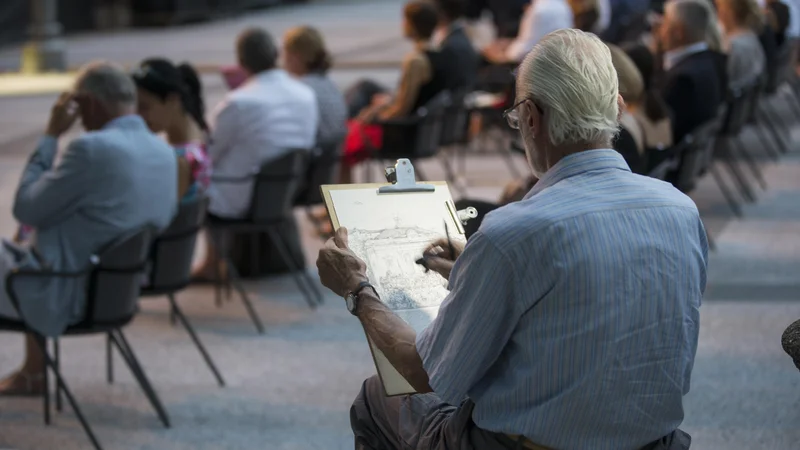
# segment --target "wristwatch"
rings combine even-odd
[[[363,281],[352,291],[344,297],[348,311],[353,315],[357,315],[358,301],[358,295],[366,288],[372,289],[376,296],[378,295],[376,290],[374,286],[367,281]]]

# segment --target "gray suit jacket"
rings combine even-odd
[[[17,220],[36,229],[32,244],[50,269],[62,271],[79,270],[87,266],[91,255],[120,236],[148,225],[163,229],[168,226],[177,209],[177,163],[174,151],[166,142],[151,133],[139,116],[129,115],[114,120],[98,131],[87,133],[71,142],[58,165],[52,167],[57,151],[57,139],[44,137],[24,170],[16,196],[13,211]],[[21,314],[35,330],[49,336],[57,336],[69,325],[80,321],[84,316],[84,299],[85,280],[42,281],[38,279],[21,282],[15,288],[19,295]]]

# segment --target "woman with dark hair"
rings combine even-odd
[[[317,146],[321,148],[339,147],[347,132],[348,107],[342,94],[327,74],[332,62],[322,37],[316,29],[304,25],[290,29],[284,36],[283,49],[284,66],[288,72],[302,81],[314,91],[319,111],[319,118],[317,138]]]
[[[175,148],[179,161],[179,198],[184,199],[192,198],[207,189],[210,182],[211,163],[206,153],[209,129],[205,119],[205,110],[200,80],[195,70],[186,63],[176,66],[166,59],[149,59],[142,62],[132,77],[138,88],[138,111],[147,124],[154,133],[164,133],[169,143]]]

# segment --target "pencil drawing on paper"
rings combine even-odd
[[[425,272],[424,268],[413,263],[420,256],[427,245],[435,239],[441,237],[441,232],[415,227],[397,227],[375,231],[355,229],[349,231],[349,242],[352,250],[364,259],[368,269],[368,276],[373,282],[382,300],[393,310],[403,310],[438,306],[447,294],[447,281],[435,272]]]

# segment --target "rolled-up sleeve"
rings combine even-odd
[[[443,303],[436,319],[417,336],[416,344],[432,389],[448,404],[457,405],[466,397],[470,389],[483,377],[498,358],[509,340],[521,314],[515,299],[517,295],[516,288],[515,271],[505,255],[485,236],[479,232],[471,237],[463,254],[458,258],[450,278],[451,292]]]

